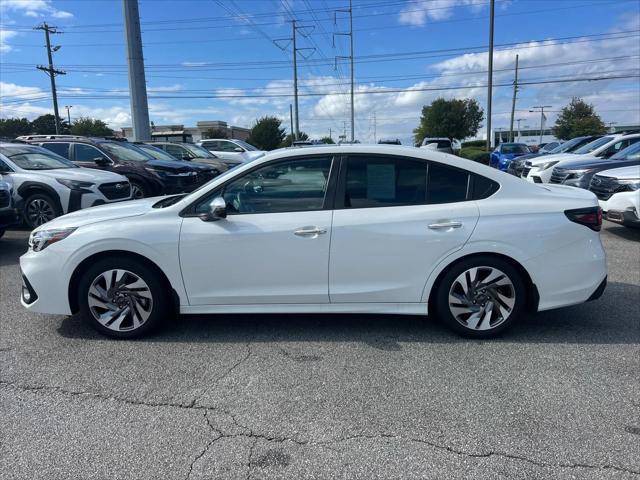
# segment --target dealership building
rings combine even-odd
[[[229,126],[225,121],[198,121],[195,127],[186,127],[180,124],[170,125],[154,125],[152,122],[151,131],[152,139],[155,141],[196,142],[208,138],[206,132],[209,130],[221,130],[226,132],[226,137],[232,139],[245,140],[249,137],[250,129],[236,126]],[[132,127],[124,127],[122,130],[122,135],[129,140],[133,140],[133,131]]]

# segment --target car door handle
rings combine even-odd
[[[326,233],[326,229],[323,229],[318,227],[312,226],[314,227],[303,227],[294,231],[294,234],[298,236],[315,236]]]
[[[462,223],[458,221],[448,221],[444,222],[441,222],[435,223],[428,225],[428,228],[434,230],[440,230],[454,228],[458,228],[462,227]]]

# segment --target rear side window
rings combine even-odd
[[[475,200],[479,200],[487,198],[497,192],[499,188],[499,184],[498,183],[480,175],[472,174],[471,183],[472,187],[471,194],[471,199]]]
[[[41,146],[69,160],[70,159],[69,152],[69,148],[70,144],[68,143],[57,142],[55,143],[51,142],[49,143],[43,143]]]
[[[347,168],[344,204],[345,208],[364,208],[424,204],[426,197],[427,162],[399,157],[373,157],[353,157],[348,159]]]
[[[75,161],[82,162],[89,162],[94,161],[98,159],[106,158],[99,150],[94,147],[90,145],[82,144],[75,144]]]
[[[438,204],[465,201],[467,197],[467,193],[469,177],[469,173],[463,170],[460,170],[436,163],[429,164],[427,198],[427,203],[432,204]]]

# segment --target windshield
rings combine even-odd
[[[19,167],[26,170],[48,170],[55,169],[78,168],[76,165],[62,157],[46,149],[35,146],[21,146],[18,145],[14,146],[1,147],[0,152],[6,156]]]
[[[566,142],[562,143],[555,148],[550,151],[551,154],[562,153],[567,152],[575,146],[581,143],[584,139],[584,137],[576,137]]]
[[[213,155],[207,150],[202,147],[196,145],[190,144],[183,144],[183,147],[187,149],[190,152],[196,157],[201,158],[218,158]]]
[[[246,149],[244,150],[251,151],[258,151],[258,149],[252,145],[243,141],[239,140],[234,140],[235,143]]]
[[[167,160],[176,161],[176,158],[159,148],[148,145],[140,144],[135,146],[137,147],[155,159],[162,160]]]
[[[503,144],[502,147],[502,153],[508,154],[517,153],[530,153],[530,151],[527,146],[526,144]]]
[[[573,153],[580,155],[581,154],[588,154],[600,147],[611,141],[614,137],[606,136],[595,140],[589,143],[574,151]]]
[[[609,159],[613,160],[640,160],[640,142],[638,142],[633,144],[618,152]]]
[[[109,153],[115,156],[117,159],[125,161],[132,161],[145,162],[153,158],[153,157],[134,145],[129,144],[122,142],[101,142],[100,146]]]

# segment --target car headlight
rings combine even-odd
[[[618,183],[625,186],[627,191],[633,191],[640,190],[640,179],[620,179],[619,178]]]
[[[595,169],[577,169],[579,170],[575,170],[571,171],[571,173],[569,177],[571,179],[575,179],[583,177],[583,176],[592,172],[595,172]]]
[[[32,232],[29,238],[28,244],[33,251],[38,252],[52,244],[60,241],[66,238],[76,230],[76,227],[70,227],[72,228],[40,230]]]
[[[550,161],[545,163],[544,163],[539,166],[540,170],[545,170],[559,163],[559,161]]]
[[[73,190],[80,190],[80,189],[93,187],[95,184],[91,182],[87,182],[74,180],[64,179],[56,179],[58,183],[59,183]]]

